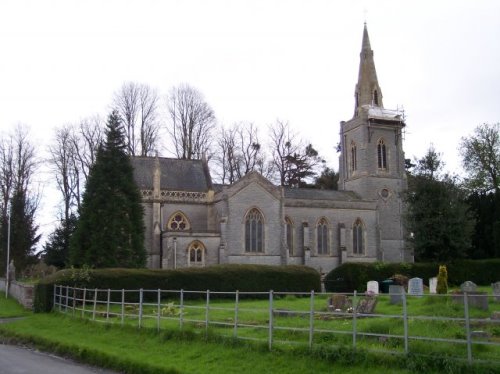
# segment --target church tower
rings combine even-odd
[[[378,260],[394,262],[414,260],[405,249],[403,222],[403,194],[407,187],[405,170],[404,155],[402,144],[402,132],[405,126],[403,113],[396,110],[384,109],[382,92],[378,82],[374,60],[367,29],[366,23],[364,27],[359,69],[358,81],[355,88],[355,105],[353,118],[346,122],[342,121],[340,125],[341,151],[339,170],[339,190],[353,191],[360,195],[363,199],[377,201],[378,219]]]

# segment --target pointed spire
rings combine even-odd
[[[357,116],[359,108],[364,105],[371,105],[381,107],[383,108],[382,93],[378,82],[373,55],[373,51],[371,48],[366,22],[364,26],[362,45],[360,56],[360,62],[358,80],[355,91],[355,116]]]

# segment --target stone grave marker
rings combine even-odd
[[[359,302],[356,308],[357,313],[364,314],[371,314],[373,313],[377,303],[377,298],[375,297],[365,297],[367,298],[362,298]]]
[[[492,289],[495,301],[500,302],[500,281],[496,281],[498,282],[492,284]]]
[[[379,293],[379,283],[376,281],[371,281],[367,282],[367,293],[370,294],[378,295]]]
[[[402,298],[405,291],[403,286],[395,285],[390,285],[389,287],[390,301],[391,304],[397,304],[402,303]]]
[[[328,300],[328,311],[344,311],[350,307],[351,307],[352,303],[349,298],[345,295],[341,294],[333,294]]]
[[[470,281],[466,281],[460,286],[460,290],[463,292],[471,293],[475,293],[477,290],[477,286],[474,282]]]
[[[408,283],[408,293],[409,295],[418,296],[422,296],[423,294],[423,279],[419,278],[411,278]]]
[[[437,277],[433,277],[429,279],[429,292],[432,294],[436,294],[437,292]]]

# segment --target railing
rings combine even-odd
[[[139,327],[152,327],[158,330],[171,328],[180,329],[192,328],[208,334],[210,330],[223,335],[241,339],[266,341],[270,351],[275,344],[304,344],[310,347],[321,344],[348,345],[355,349],[359,347],[372,351],[400,354],[423,354],[438,353],[448,344],[446,354],[451,357],[466,360],[470,363],[477,361],[500,363],[500,320],[484,317],[485,312],[470,307],[469,297],[479,297],[463,293],[463,300],[457,305],[457,296],[441,295],[412,296],[404,294],[397,294],[402,299],[400,304],[392,305],[386,303],[384,314],[360,311],[359,306],[364,295],[356,293],[343,294],[352,304],[348,311],[327,310],[328,295],[315,293],[265,292],[228,292],[169,290],[124,290],[75,288],[66,286],[54,286],[53,309],[101,322],[125,324],[135,324]],[[419,315],[415,314],[422,302],[408,301],[413,298],[428,298],[425,302],[436,304],[436,313],[432,315]],[[442,303],[452,303],[456,316],[439,316]],[[465,348],[463,358],[450,354],[457,345]],[[493,339],[484,338],[489,332],[472,330],[475,325],[493,331]],[[491,298],[496,313],[500,313],[500,303],[490,296],[480,296]],[[383,302],[388,301],[391,294],[383,294],[375,297]],[[429,349],[429,342],[434,345]]]

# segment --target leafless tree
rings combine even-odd
[[[233,184],[237,179],[237,163],[236,159],[237,157],[236,138],[234,128],[225,129],[221,127],[219,134],[217,137],[217,151],[215,154],[214,160],[218,166],[217,170],[219,175],[219,178],[222,184]]]
[[[158,117],[158,107],[159,97],[156,90],[145,84],[141,84],[133,82],[127,82],[115,93],[114,102],[114,106],[119,113],[124,125],[127,142],[128,154],[135,155],[147,156],[152,154],[157,149],[157,145],[159,138],[160,123]]]
[[[203,154],[209,152],[211,144],[211,136],[214,129],[216,121],[214,112],[205,100],[202,94],[194,88],[186,84],[183,84],[170,90],[168,98],[168,114],[171,123],[167,130],[172,140],[175,149],[176,157],[184,159],[197,159],[201,158]]]
[[[48,146],[49,158],[49,163],[51,164],[57,186],[62,195],[64,215],[65,222],[68,222],[73,207],[78,205],[78,201],[74,201],[79,198],[79,192],[80,174],[78,166],[78,156],[76,153],[75,142],[74,140],[76,135],[74,126],[67,125],[60,128],[56,128],[52,144]]]

